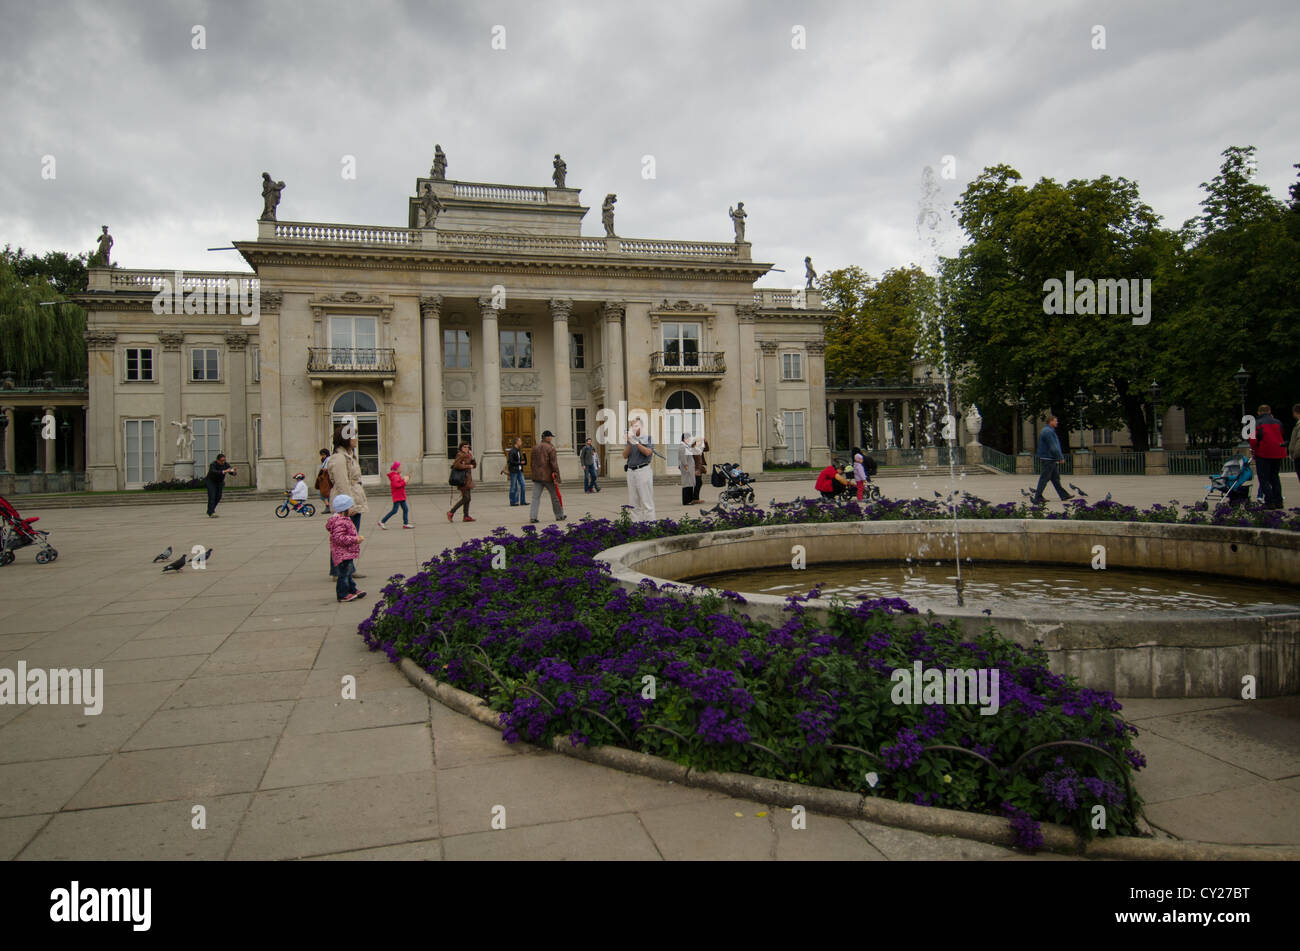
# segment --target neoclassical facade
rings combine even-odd
[[[644,411],[658,425],[665,458],[654,461],[660,473],[674,473],[681,430],[703,428],[714,461],[735,461],[754,472],[767,460],[821,462],[828,458],[823,330],[826,313],[815,290],[754,289],[771,265],[753,262],[749,242],[718,243],[583,235],[579,190],[419,178],[402,228],[260,220],[256,239],[234,243],[254,273],[184,273],[95,268],[81,303],[88,310],[89,386],[87,481],[92,489],[130,488],[173,476],[184,452],[175,423],[186,422],[194,433],[193,458],[200,473],[219,450],[240,470],[234,483],[281,489],[295,471],[312,471],[337,422],[356,424],[363,472],[376,483],[397,459],[413,481],[444,485],[457,442],[468,438],[482,463],[481,482],[502,482],[504,450],[517,435],[530,447],[549,428],[565,471],[577,475],[576,451],[586,437],[611,440],[605,474],[622,479],[621,442],[629,412]],[[239,280],[257,305],[252,315],[212,304],[212,288],[224,288]],[[195,300],[177,313],[156,313],[160,287]]]

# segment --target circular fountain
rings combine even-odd
[[[907,568],[916,564],[955,570],[956,544],[951,521],[886,521],[775,525],[654,539],[613,548],[601,554],[619,583],[632,589],[644,580],[711,587],[708,579],[728,572],[725,588],[745,594],[744,612],[758,620],[782,624],[788,594],[803,594],[849,565],[862,577],[885,565],[898,572],[900,589],[886,593],[876,587],[869,596],[905,596],[913,606],[942,620],[955,619],[972,635],[989,625],[1024,646],[1041,640],[1055,671],[1075,676],[1083,685],[1130,697],[1242,697],[1243,677],[1252,677],[1256,697],[1300,693],[1300,534],[1271,530],[1154,523],[962,519],[959,543],[961,563],[970,586],[960,607],[950,585],[921,586],[920,594],[904,595]],[[1106,597],[1052,598],[1054,568],[1105,575]],[[787,572],[789,580],[774,585],[772,577],[754,577],[754,584],[737,584],[751,572]],[[808,602],[805,609],[824,615],[833,602],[825,597]],[[1149,584],[1153,575],[1135,575],[1124,592],[1127,572],[1154,572],[1168,584]],[[763,594],[762,586],[782,592]]]

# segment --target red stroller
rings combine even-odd
[[[36,516],[25,518],[21,517],[13,505],[0,495],[0,568],[14,562],[16,549],[35,544],[38,548],[35,558],[38,564],[51,563],[57,559],[59,553],[48,543],[48,531],[35,529],[32,524],[40,519]]]

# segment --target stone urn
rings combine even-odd
[[[965,427],[970,437],[968,446],[980,446],[979,436],[982,428],[982,418],[976,405],[972,404],[969,409],[965,421]]]

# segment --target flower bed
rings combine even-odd
[[[1048,671],[1042,651],[1023,649],[989,629],[973,640],[916,613],[898,598],[840,606],[823,628],[805,617],[798,597],[790,599],[787,622],[776,628],[748,619],[741,596],[703,597],[647,585],[632,594],[616,586],[594,555],[612,546],[650,538],[755,525],[874,519],[928,519],[951,513],[942,500],[888,500],[861,506],[814,500],[677,521],[590,520],[512,535],[503,529],[445,552],[412,578],[394,577],[359,632],[372,649],[383,649],[394,662],[406,655],[431,674],[487,699],[500,712],[505,740],[546,742],[560,734],[576,744],[616,744],[702,769],[742,772],[919,803],[1009,816],[1019,844],[1032,848],[1039,840],[1038,821],[1061,822],[1091,838],[1098,804],[1106,809],[1104,834],[1131,833],[1140,804],[1131,791],[1132,773],[1145,762],[1131,744],[1137,730],[1120,718],[1114,697]],[[924,668],[997,670],[1001,709],[988,717],[972,706],[894,703],[891,674],[920,661]],[[1058,518],[1174,522],[1300,529],[1300,510],[1278,513],[1255,508],[1154,507],[1143,511],[1105,501],[1071,504]],[[1016,504],[995,505],[969,496],[956,503],[963,518],[1025,518],[1043,514]]]

